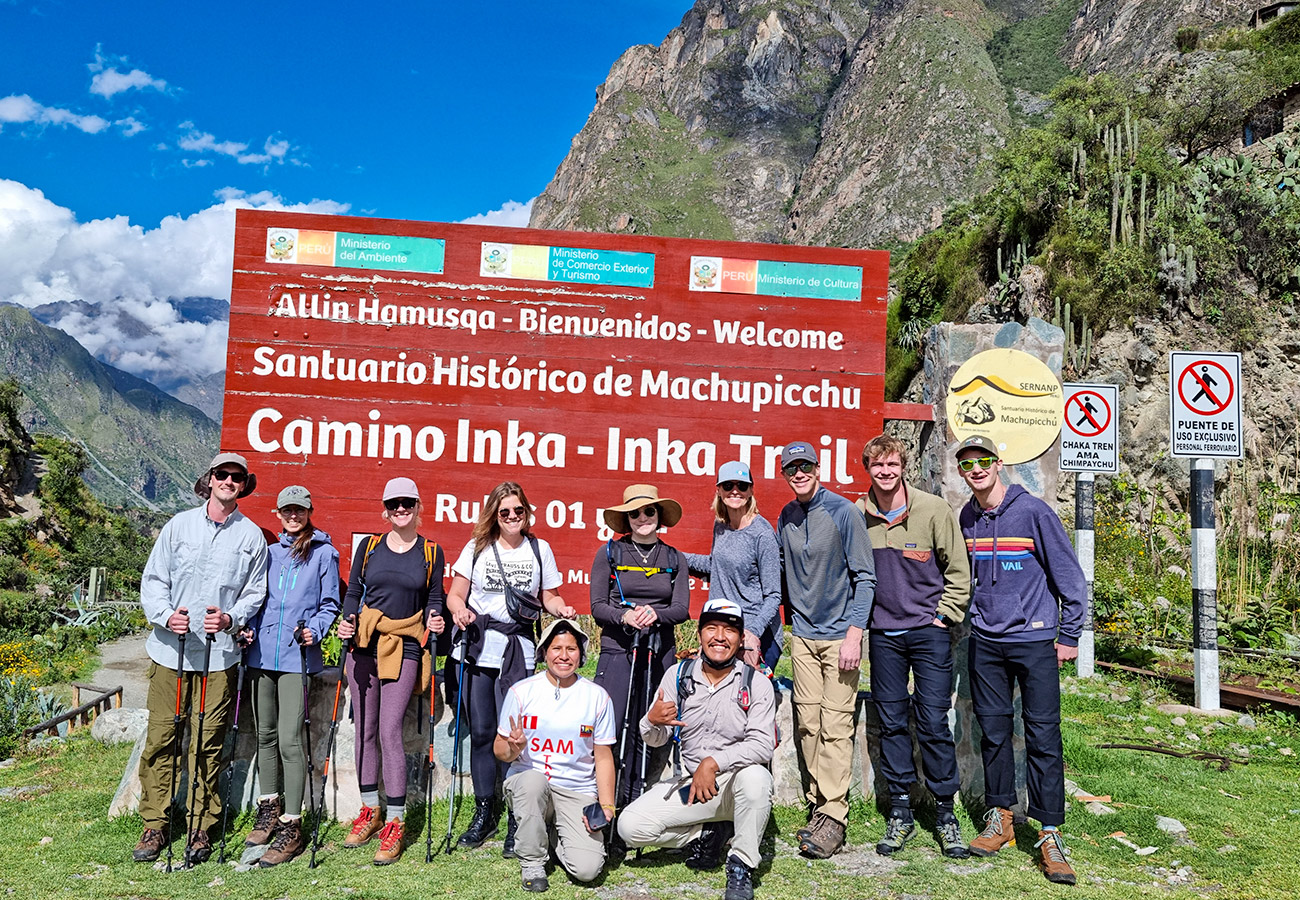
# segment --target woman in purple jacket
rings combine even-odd
[[[271,844],[259,862],[264,868],[290,860],[303,851],[302,804],[308,774],[303,741],[304,697],[302,677],[304,653],[309,676],[323,669],[320,640],[329,630],[339,610],[339,555],[326,533],[313,525],[311,494],[302,486],[288,486],[278,496],[276,514],[283,526],[277,543],[269,546],[268,597],[261,611],[249,623],[242,636],[251,642],[246,655],[252,678],[254,715],[258,741],[258,770],[261,789],[254,828],[245,842],[249,846]],[[299,621],[307,623],[299,635],[297,631]]]

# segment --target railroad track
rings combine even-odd
[[[1244,710],[1266,706],[1294,713],[1300,712],[1300,697],[1292,697],[1280,692],[1267,691],[1228,684],[1220,684],[1220,699],[1223,707]],[[1181,693],[1191,694],[1195,691],[1192,677],[1178,674],[1165,673],[1108,662],[1098,661],[1097,666],[1157,680],[1173,686]]]

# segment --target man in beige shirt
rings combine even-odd
[[[742,609],[732,601],[720,598],[707,601],[699,619],[700,658],[683,660],[665,673],[655,702],[640,723],[641,734],[648,746],[660,747],[676,736],[679,741],[682,776],[675,765],[673,782],[650,787],[618,816],[619,834],[629,847],[658,846],[676,848],[690,845],[687,866],[698,870],[717,867],[724,844],[731,838],[731,852],[726,861],[727,884],[723,900],[753,900],[753,872],[760,862],[759,843],[770,815],[773,783],[769,767],[775,747],[775,697],[770,681],[740,659],[744,622]]]

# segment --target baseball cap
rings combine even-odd
[[[292,485],[282,489],[277,498],[277,509],[289,506],[297,506],[312,510],[312,502],[310,493],[305,487],[298,485]]]
[[[738,461],[731,461],[724,464],[719,468],[716,481],[721,484],[727,481],[741,481],[752,485],[754,483],[749,466]]]
[[[791,462],[806,461],[819,465],[820,462],[816,452],[810,442],[796,441],[788,444],[782,451],[781,458],[782,469]]]
[[[419,489],[413,479],[405,477],[396,477],[391,479],[386,483],[383,493],[382,500],[386,501],[391,499],[404,498],[420,499]]]
[[[699,616],[699,627],[703,627],[709,621],[722,621],[737,627],[743,632],[744,628],[744,614],[740,606],[733,601],[722,597],[718,597],[707,600]]]
[[[956,448],[953,455],[957,457],[964,451],[970,449],[976,449],[995,458],[1001,458],[996,445],[991,438],[983,435],[972,435],[961,442]]]

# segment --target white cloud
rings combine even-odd
[[[98,115],[83,115],[64,108],[46,106],[36,101],[27,94],[0,97],[0,130],[6,124],[27,124],[69,126],[89,134],[96,134],[108,128],[111,123]]]
[[[147,129],[147,126],[132,116],[128,116],[122,119],[116,120],[113,124],[119,127],[124,137],[131,137]]]
[[[536,197],[523,203],[511,200],[506,202],[498,209],[476,215],[460,220],[460,224],[505,226],[512,227],[527,227],[532,207]]]
[[[267,191],[251,194],[230,187],[218,192],[216,204],[184,217],[171,215],[150,230],[131,223],[124,215],[78,223],[73,212],[48,200],[40,191],[11,180],[0,179],[0,299],[31,308],[50,302],[83,300],[99,306],[99,310],[69,312],[57,324],[92,352],[139,376],[162,380],[185,374],[202,376],[225,367],[226,323],[184,321],[167,298],[208,297],[229,301],[235,208],[254,208],[344,214],[350,206],[330,200],[290,203]],[[142,336],[119,324],[119,314],[146,324],[149,332]]]
[[[290,141],[268,137],[265,141],[262,152],[248,152],[249,144],[233,141],[220,141],[211,133],[198,131],[192,121],[181,122],[181,127],[188,132],[177,141],[180,149],[197,153],[209,152],[233,158],[240,164],[254,164],[261,165],[285,162],[291,148]]]
[[[137,67],[127,72],[119,71],[117,64],[126,65],[126,58],[111,58],[102,53],[101,47],[97,45],[94,61],[87,66],[93,74],[90,89],[91,93],[107,98],[131,90],[153,89],[165,93],[168,89],[167,81],[152,76]]]

